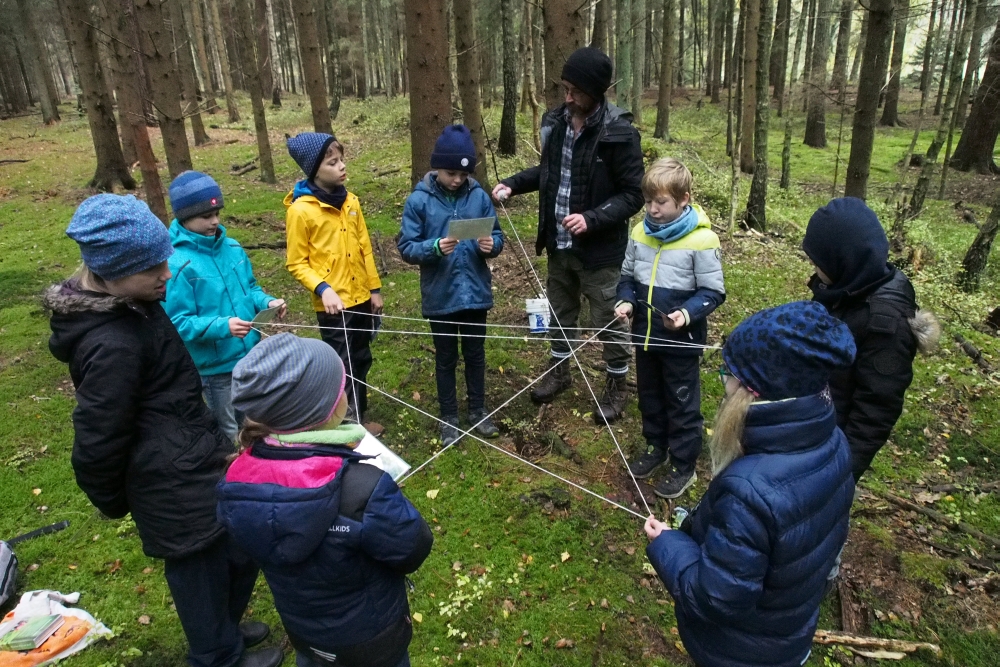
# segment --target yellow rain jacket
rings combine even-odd
[[[335,290],[347,309],[370,300],[371,290],[381,288],[381,282],[376,268],[370,239],[358,198],[352,193],[348,193],[343,207],[339,210],[309,194],[295,197],[291,191],[285,198],[287,247],[286,268],[311,293],[313,306],[316,311],[324,311],[321,298],[315,294],[316,287],[324,281]]]

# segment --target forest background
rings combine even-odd
[[[69,461],[74,400],[66,368],[49,356],[41,290],[72,272],[80,255],[63,231],[76,205],[95,190],[133,191],[169,222],[162,185],[188,167],[212,173],[227,194],[223,224],[248,248],[259,280],[270,292],[289,299],[291,324],[314,325],[307,297],[283,267],[283,196],[300,174],[282,147],[286,134],[334,130],[347,147],[350,189],[359,195],[374,238],[389,315],[419,317],[418,273],[400,261],[394,246],[404,199],[429,162],[430,148],[443,125],[461,120],[473,129],[481,157],[477,178],[487,184],[538,161],[540,115],[560,102],[559,71],[568,52],[587,43],[608,51],[617,66],[611,98],[635,114],[647,160],[676,155],[695,172],[695,192],[722,238],[729,299],[712,318],[710,342],[717,345],[742,318],[761,308],[809,296],[801,236],[811,213],[833,196],[862,196],[878,212],[892,240],[894,259],[914,281],[921,305],[936,311],[946,330],[940,350],[919,360],[904,414],[861,489],[838,590],[824,601],[820,627],[865,636],[936,643],[942,653],[914,652],[901,665],[994,665],[997,654],[1000,430],[998,268],[987,261],[1000,219],[993,152],[1000,123],[1000,11],[991,0],[843,0],[543,0],[0,0],[0,490],[0,536],[6,539],[67,518],[69,529],[20,544],[21,589],[82,591],[82,604],[117,633],[72,660],[90,667],[181,665],[186,647],[157,561],[143,557],[131,520],[103,521],[75,485]],[[547,665],[690,664],[677,638],[671,600],[644,561],[639,519],[470,439],[406,482],[405,491],[433,525],[437,541],[431,558],[413,578],[414,664]],[[638,511],[656,498],[628,478],[607,429],[594,428],[580,383],[542,415],[523,395],[503,410],[500,447]],[[414,465],[440,450],[435,422],[400,402],[434,413],[436,403],[430,337],[384,333],[375,345],[373,418],[389,427],[384,440]],[[523,300],[538,292],[527,262],[543,276],[545,260],[522,254],[514,230],[531,248],[537,199],[522,196],[500,213],[508,248],[493,264],[497,302],[491,322],[524,325]],[[538,376],[547,360],[544,340],[514,336],[488,346],[489,401],[497,406]],[[809,665],[860,664],[872,660],[849,648],[818,644]],[[702,366],[708,426],[722,392],[715,378],[719,354],[709,351]],[[634,401],[614,432],[629,454],[642,446]],[[261,582],[252,605],[253,616],[279,626],[270,596]],[[699,484],[676,503],[692,507],[710,479],[704,466]],[[600,377],[600,356],[587,349],[582,356],[592,383]],[[398,321],[386,329],[426,331],[422,323]]]

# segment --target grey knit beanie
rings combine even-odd
[[[294,433],[308,430],[324,423],[329,419],[345,388],[346,377],[343,362],[328,344],[318,339],[302,338],[290,333],[282,333],[263,339],[234,367],[232,382],[232,404],[250,419],[270,427],[276,433]]]

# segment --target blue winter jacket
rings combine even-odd
[[[690,531],[667,530],[647,546],[647,556],[675,600],[676,624],[685,647],[699,667],[799,667],[809,655],[827,578],[846,539],[854,486],[849,445],[837,424],[830,396],[826,393],[749,407],[743,440],[745,455],[732,463],[713,479],[704,497],[689,518]]]
[[[257,285],[248,256],[237,241],[227,237],[225,228],[221,224],[215,237],[192,233],[174,219],[169,231],[175,251],[169,260],[169,267],[173,275],[167,284],[164,308],[183,340],[201,375],[214,375],[231,372],[238,361],[245,356],[260,339],[260,334],[252,330],[242,339],[231,336],[228,319],[235,316],[249,322],[275,298],[267,294]]]
[[[485,260],[499,255],[503,248],[503,238],[498,219],[494,224],[492,234],[494,244],[490,254],[481,253],[475,240],[461,240],[451,254],[442,256],[435,249],[435,241],[446,236],[450,220],[496,217],[496,213],[489,196],[472,177],[454,194],[447,193],[436,181],[437,171],[430,171],[415,187],[405,204],[398,248],[405,262],[420,265],[422,306],[423,317],[444,315],[468,309],[490,309],[493,305],[491,272]]]
[[[399,621],[409,622],[405,575],[416,570],[429,553],[434,539],[426,523],[387,473],[379,477],[358,521],[341,515],[342,478],[349,466],[364,466],[352,450],[342,447],[275,447],[259,442],[235,460],[218,487],[218,518],[237,542],[261,566],[284,626],[297,647],[303,643],[331,650],[366,643]]]

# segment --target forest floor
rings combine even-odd
[[[994,256],[980,292],[969,296],[953,288],[954,273],[977,228],[962,219],[958,199],[983,221],[997,180],[951,172],[945,200],[929,199],[924,215],[910,225],[906,268],[923,307],[936,311],[946,330],[939,351],[918,359],[903,418],[866,479],[854,508],[840,591],[825,599],[819,627],[939,643],[941,656],[918,652],[898,665],[996,666],[1000,612],[993,584],[980,581],[1000,564],[1000,497],[988,487],[1000,469],[1000,375],[985,373],[952,342],[960,333],[981,351],[994,369],[1000,367],[1000,341],[981,324],[1000,293],[1000,261]],[[413,664],[506,666],[691,665],[677,638],[672,601],[645,561],[641,520],[468,439],[407,481],[403,490],[433,526],[436,540],[432,555],[413,577]],[[71,274],[79,260],[78,248],[63,234],[73,210],[90,193],[83,188],[94,167],[87,122],[66,105],[61,125],[40,128],[36,117],[0,122],[0,526],[0,537],[11,537],[68,518],[69,529],[20,544],[21,590],[43,588],[82,592],[81,605],[114,630],[115,638],[89,648],[70,663],[86,667],[182,665],[186,645],[162,575],[163,562],[144,557],[131,520],[103,521],[76,486],[71,467],[73,389],[66,368],[47,352],[48,322],[38,297],[45,287]],[[837,167],[838,114],[828,114],[829,148],[803,147],[801,118],[795,123],[790,190],[777,188],[784,120],[772,119],[768,235],[726,234],[729,188],[724,109],[700,103],[694,93],[677,97],[672,115],[673,143],[652,139],[655,109],[649,108],[640,125],[646,157],[674,155],[686,162],[696,176],[694,194],[721,231],[728,300],[711,318],[710,342],[715,344],[744,317],[761,308],[811,296],[805,286],[810,271],[798,243],[811,213],[829,199],[836,169],[840,190],[851,136],[848,115]],[[378,252],[387,315],[420,317],[418,272],[400,260],[394,244],[409,177],[408,100],[345,101],[335,128],[347,147],[348,187],[359,195]],[[226,125],[223,115],[205,116],[213,142],[192,149],[195,168],[215,176],[227,197],[223,220],[231,235],[249,246],[282,244],[284,237],[282,198],[300,174],[284,149],[284,135],[311,129],[307,102],[289,95],[283,109],[267,112],[279,185],[263,185],[254,171],[239,177],[230,172],[256,155],[248,100],[240,100],[244,122]],[[576,383],[538,422],[538,409],[523,395],[501,412],[501,445],[641,513],[645,512],[607,431],[593,425],[587,389],[575,369]],[[437,413],[430,337],[385,333],[376,341],[370,383],[421,409]],[[547,361],[547,345],[534,338],[491,341],[487,349],[488,403],[496,407],[540,374]],[[369,416],[388,427],[383,439],[413,465],[421,463],[440,448],[435,421],[376,393]],[[494,265],[496,303],[491,322],[524,324],[524,300],[537,292],[507,221],[500,214],[509,245]],[[250,249],[258,281],[271,293],[289,299],[291,323],[315,325],[307,295],[285,270],[282,249]],[[869,200],[887,225],[893,209],[885,203],[912,130],[878,129]],[[490,159],[490,173],[505,176],[534,162],[529,117],[522,116],[518,157]],[[709,427],[722,392],[717,378],[718,352],[708,353],[702,367],[705,415]],[[530,195],[512,200],[509,213],[531,252],[537,199]],[[643,447],[635,398],[614,431],[629,456]],[[281,628],[263,578],[251,604],[253,616]],[[808,665],[863,664],[866,659],[817,645]],[[697,483],[677,504],[693,506],[710,478],[704,456]],[[596,391],[602,376],[597,349],[581,354]],[[937,520],[886,501],[892,493],[939,513]],[[953,528],[958,519],[994,538],[993,544]],[[427,331],[422,323],[386,319],[385,328]],[[500,109],[485,110],[491,137],[498,132]],[[659,516],[670,509],[642,487]],[[742,178],[739,202],[745,203],[750,179]],[[152,131],[155,150],[163,157],[158,131]],[[544,258],[531,258],[538,272],[544,271]],[[279,629],[269,642],[284,641]]]

